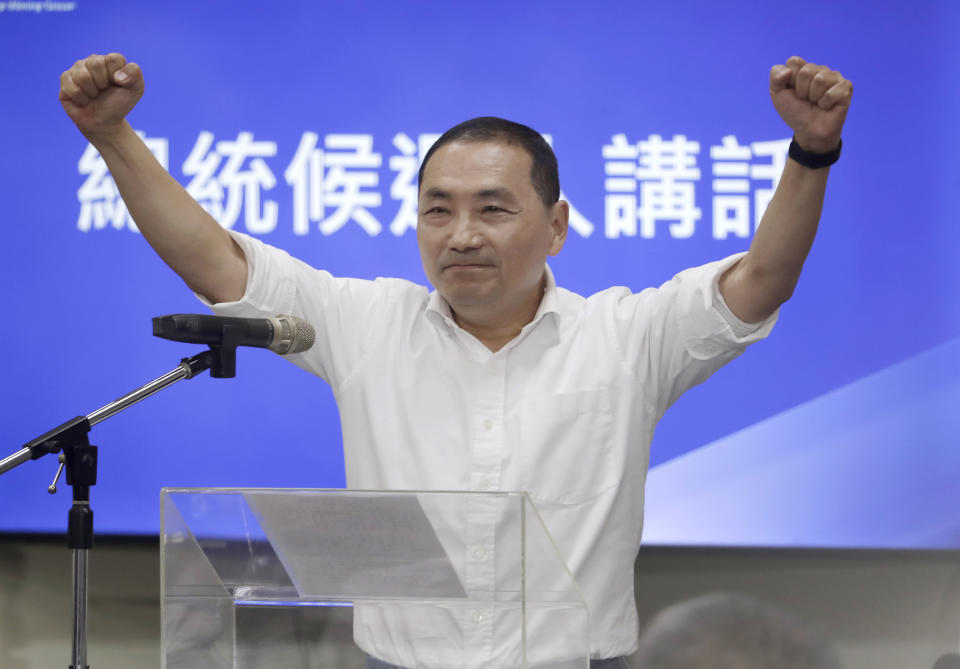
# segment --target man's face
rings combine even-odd
[[[474,315],[511,313],[529,304],[538,305],[546,257],[558,253],[564,242],[567,226],[567,205],[563,201],[547,207],[535,190],[530,178],[532,159],[522,147],[496,142],[474,142],[451,142],[437,150],[427,164],[420,187],[417,236],[423,265],[428,279],[456,312],[469,308]]]

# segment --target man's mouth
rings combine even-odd
[[[452,263],[444,266],[444,270],[452,269],[456,270],[461,269],[467,270],[472,269],[484,269],[493,267],[493,265],[488,263]]]

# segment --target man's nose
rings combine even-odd
[[[452,221],[454,227],[453,228],[449,243],[451,248],[458,251],[466,251],[478,248],[483,245],[483,237],[476,223],[470,214],[461,214]]]

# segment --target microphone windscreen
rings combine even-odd
[[[315,330],[307,321],[290,315],[281,315],[272,319],[279,330],[275,332],[274,339],[269,349],[279,354],[289,354],[300,353],[310,349],[315,341]]]

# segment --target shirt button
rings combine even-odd
[[[484,431],[490,431],[493,427],[493,422],[492,420],[488,418],[483,421],[482,426]]]
[[[485,554],[484,548],[480,547],[476,547],[473,551],[473,557],[479,560],[483,558]]]
[[[485,479],[478,482],[478,489],[482,491],[486,491],[491,488],[491,484],[489,480]]]
[[[472,618],[473,622],[478,624],[484,621],[484,617],[481,611],[474,611],[472,615]]]

